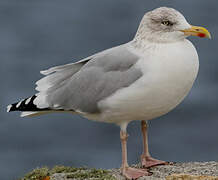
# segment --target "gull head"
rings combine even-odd
[[[204,27],[193,26],[188,23],[183,15],[178,11],[172,8],[162,7],[155,9],[145,14],[141,22],[138,30],[136,36],[136,38],[141,39],[147,41],[165,43],[169,42],[173,42],[183,40],[187,37],[191,35],[193,36],[206,37],[211,38],[211,36],[207,29],[203,28]]]

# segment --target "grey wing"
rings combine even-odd
[[[43,91],[47,91],[50,89],[58,88],[61,83],[62,82],[68,79],[74,74],[81,69],[83,65],[87,63],[88,61],[92,59],[92,57],[88,57],[88,58],[82,60],[75,63],[72,63],[64,65],[53,67],[49,69],[44,71],[40,71],[41,75],[42,74],[47,76],[43,78],[36,82],[37,88],[36,86],[36,90],[41,92]]]
[[[134,66],[140,57],[131,52],[126,46],[122,45],[102,52],[95,55],[86,63],[63,84],[58,86],[58,88],[54,88],[49,90],[44,99],[49,107],[58,109],[79,111],[84,112],[91,113],[95,113],[99,112],[98,106],[98,102],[103,99],[108,97],[120,89],[129,86],[138,79],[142,76],[142,72]]]
[[[89,57],[77,62],[59,66],[53,67],[49,69],[44,71],[40,71],[41,74],[45,75],[45,77],[36,82],[36,90],[40,92],[35,95],[37,96],[34,100],[33,104],[37,106],[37,108],[43,109],[46,108],[53,108],[48,101],[47,98],[48,97],[53,94],[56,90],[58,90],[67,85],[73,75],[79,71],[86,63],[92,59],[92,56]]]

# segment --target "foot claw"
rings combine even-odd
[[[140,169],[128,167],[126,167],[126,168],[122,170],[122,174],[128,179],[133,180],[138,179],[140,177],[145,176],[149,176],[153,174],[149,172],[148,173],[147,169]]]
[[[170,165],[175,165],[177,163],[175,162],[167,162],[169,166]]]

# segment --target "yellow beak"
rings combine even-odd
[[[180,31],[184,32],[185,35],[190,36],[197,36],[202,38],[206,37],[210,39],[211,39],[211,37],[210,33],[206,28],[202,27],[195,26],[191,26],[191,28],[183,30]]]

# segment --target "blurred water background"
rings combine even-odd
[[[190,38],[197,48],[200,59],[200,71],[196,82],[189,96],[171,113],[150,122],[149,137],[150,150],[153,156],[162,160],[182,162],[187,161],[203,161],[218,160],[218,63],[217,54],[218,43],[217,39],[218,25],[218,1],[212,0],[208,1],[202,0],[183,1],[178,0],[47,0],[0,0],[0,80],[1,84],[0,107],[0,180],[6,180],[17,179],[35,167],[60,165],[73,166],[84,166],[100,168],[118,168],[121,162],[121,151],[119,137],[119,128],[112,124],[92,122],[81,117],[68,114],[53,114],[32,118],[20,118],[18,113],[6,113],[5,107],[9,104],[26,97],[30,96],[35,93],[35,81],[42,77],[38,72],[53,66],[73,62],[97,52],[129,41],[133,38],[141,19],[145,12],[160,6],[167,6],[175,8],[182,12],[191,24],[204,26],[208,28],[212,35],[212,40],[196,38]],[[138,162],[142,149],[139,121],[129,124],[128,131],[130,135],[128,143],[128,155],[130,164]]]

